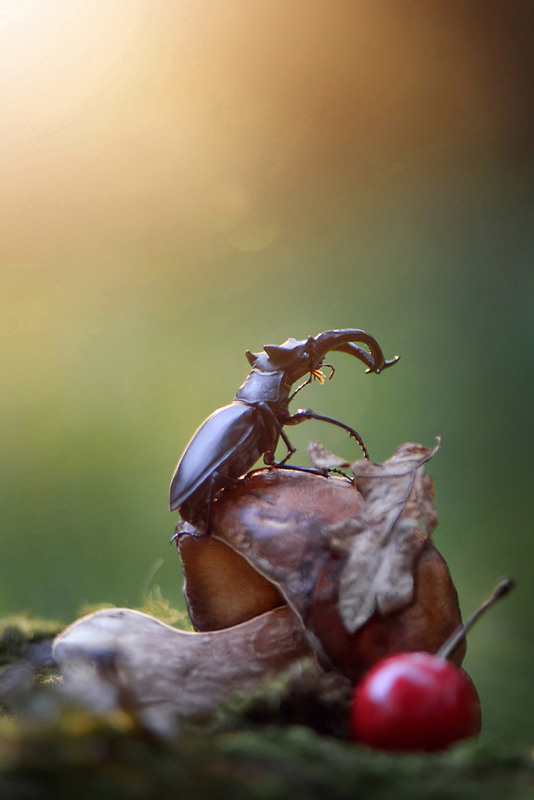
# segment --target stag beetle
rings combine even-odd
[[[295,414],[290,414],[289,403],[301,389],[316,378],[323,382],[325,377],[320,369],[328,352],[339,351],[355,356],[367,365],[366,372],[379,373],[397,362],[399,355],[387,362],[377,341],[363,330],[355,329],[329,330],[304,340],[289,339],[281,345],[265,345],[262,353],[245,352],[252,369],[231,403],[214,411],[198,429],[186,448],[175,471],[170,488],[170,510],[179,510],[182,518],[190,523],[207,528],[211,502],[220,490],[234,484],[236,480],[250,470],[262,455],[265,465],[282,467],[295,451],[282,427],[313,419],[327,422],[345,429],[360,445],[366,458],[368,454],[361,438],[355,430],[339,421],[316,413],[308,409],[298,409]],[[274,456],[280,436],[289,450],[284,459],[275,463]],[[291,393],[292,385],[308,373],[309,378]],[[369,348],[368,352],[352,342],[361,342]]]

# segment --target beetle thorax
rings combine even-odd
[[[307,374],[312,372],[322,364],[322,358],[318,358],[316,344],[312,336],[305,340],[289,339],[281,345],[266,345],[262,353],[252,353],[248,350],[246,355],[253,368],[246,380],[237,393],[235,399],[239,401],[254,404],[260,401],[269,403],[284,407],[289,401],[289,397],[293,384]]]

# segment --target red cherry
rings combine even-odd
[[[467,674],[447,659],[480,616],[500,598],[506,595],[515,585],[514,579],[506,578],[497,585],[488,599],[462,624],[450,636],[435,655],[425,652],[404,652],[392,655],[379,661],[355,688],[351,710],[351,723],[353,740],[374,748],[400,751],[413,750],[435,751],[445,749],[454,742],[475,736],[480,732],[481,722],[480,700],[474,685]]]
[[[444,658],[424,652],[406,652],[390,656],[377,663],[356,688],[351,711],[353,740],[374,748],[401,751],[421,750],[428,751],[443,750],[456,741],[472,737],[479,733],[481,722],[480,701],[473,683],[466,673]]]

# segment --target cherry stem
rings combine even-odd
[[[483,613],[499,599],[509,593],[516,585],[514,580],[510,578],[506,578],[499,583],[495,588],[492,593],[468,619],[457,627],[436,653],[436,657],[448,658],[470,629]]]

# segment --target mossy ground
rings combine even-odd
[[[534,800],[534,760],[529,750],[509,749],[501,742],[486,739],[460,744],[443,754],[388,755],[356,746],[345,738],[343,700],[334,692],[323,702],[312,704],[313,683],[304,664],[248,697],[238,698],[212,717],[185,724],[175,739],[159,739],[141,727],[133,715],[123,711],[99,716],[68,703],[58,688],[52,662],[39,661],[48,642],[61,626],[23,616],[0,623],[0,646],[2,702],[6,712],[0,720],[0,799],[5,800],[77,799],[122,800],[128,798],[209,798],[240,800],[335,800],[343,798],[374,800],[479,800]]]

